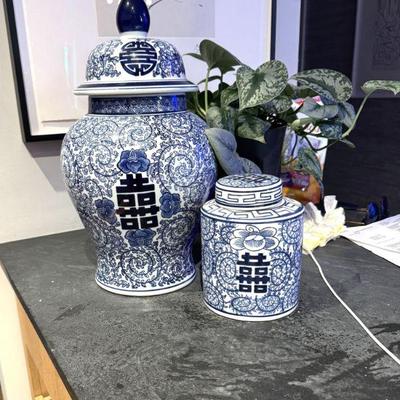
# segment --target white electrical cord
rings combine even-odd
[[[323,271],[321,266],[311,251],[307,252],[310,256],[316,265],[318,269],[323,280],[330,290],[335,297],[350,314],[359,324],[374,342],[389,356],[400,366],[400,359],[385,346],[377,338],[368,328],[361,320],[351,309],[340,297],[335,291],[326,278]]]

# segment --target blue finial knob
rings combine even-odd
[[[148,9],[146,3],[142,0],[121,0],[117,13],[117,25],[120,33],[129,32],[148,32],[150,25],[150,17]]]

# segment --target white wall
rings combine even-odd
[[[81,229],[81,223],[64,188],[59,163],[60,142],[56,142],[24,144],[22,138],[10,56],[3,4],[1,1],[0,10],[0,153],[0,243],[77,229]],[[56,86],[51,95],[55,101],[58,95]]]
[[[289,76],[290,76],[298,72],[299,52],[300,28],[301,0],[277,0],[276,31],[276,44],[275,55],[276,59],[285,63],[288,68]]]

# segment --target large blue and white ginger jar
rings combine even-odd
[[[248,321],[261,321],[277,319],[291,314],[298,306],[301,268],[303,226],[303,206],[296,201],[282,196],[282,183],[279,178],[269,175],[226,176],[216,183],[216,199],[206,203],[202,209],[201,225],[202,229],[202,262],[203,296],[206,305],[215,313],[233,319]]]
[[[115,293],[133,296],[149,296],[175,291],[189,284],[195,278],[195,268],[192,256],[192,244],[198,229],[200,208],[209,197],[215,185],[216,173],[215,161],[204,132],[206,127],[201,119],[187,111],[185,93],[197,90],[197,86],[187,81],[181,57],[172,45],[164,41],[145,38],[149,25],[149,14],[143,0],[125,1],[119,5],[118,18],[121,38],[98,45],[89,56],[87,68],[87,81],[76,90],[76,94],[89,95],[90,113],[74,124],[65,137],[62,149],[62,166],[67,188],[83,223],[95,242],[97,253],[96,281],[102,288]]]

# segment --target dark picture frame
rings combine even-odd
[[[65,134],[43,135],[32,135],[31,126],[29,118],[29,114],[26,96],[26,93],[21,60],[19,42],[16,23],[15,10],[13,0],[3,0],[3,4],[5,12],[8,35],[10,47],[10,53],[14,74],[16,88],[17,100],[19,108],[19,112],[24,141],[28,142],[32,142],[54,140],[62,140]]]
[[[21,12],[22,6],[20,0],[3,0],[10,47],[11,58],[13,66],[18,105],[19,109],[23,138],[24,142],[30,142],[62,140],[69,124],[79,118],[71,117],[68,114],[65,118],[53,118],[52,114],[44,107],[40,101],[36,102],[35,97],[29,93],[35,93],[36,87],[32,88],[33,85],[29,74],[30,66],[27,62],[28,53],[24,53],[23,49],[26,44],[28,32],[20,34],[25,30]],[[38,117],[39,113],[39,109],[47,114],[46,118],[41,119]],[[87,49],[86,56],[95,45],[91,44],[91,47]],[[182,53],[193,51],[189,49],[182,49]],[[99,41],[104,41],[105,37],[99,37]],[[276,4],[276,0],[267,0],[269,1]],[[80,114],[81,107],[75,112]],[[266,23],[270,24],[272,22],[266,19]],[[73,21],[76,27],[79,22]],[[200,38],[196,38],[196,43],[200,41]],[[192,42],[186,42],[192,47]],[[79,79],[82,83],[85,79]],[[79,72],[83,72],[84,67]],[[59,128],[60,133],[56,132]]]

